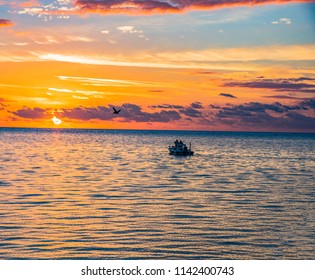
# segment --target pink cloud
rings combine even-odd
[[[76,0],[75,5],[83,12],[110,14],[128,13],[129,14],[143,14],[166,13],[174,13],[183,12],[189,10],[205,10],[234,6],[248,6],[266,4],[283,4],[291,2],[315,2],[312,0],[252,0],[248,1],[242,0],[199,0],[195,1],[185,0],[176,0],[172,1],[154,0],[143,1],[137,0]]]
[[[14,1],[9,5],[22,8],[24,9],[18,12],[21,14],[41,15],[48,16],[62,16],[66,18],[75,14],[95,13],[102,14],[150,14],[173,13],[179,13],[191,10],[209,10],[213,9],[237,6],[248,6],[268,4],[284,4],[294,2],[299,2],[310,3],[315,2],[314,0],[251,0],[247,1],[243,0],[198,0],[194,1],[186,0],[175,0],[171,1],[159,0],[90,0],[74,0],[70,1],[66,0],[55,1],[51,4],[45,5],[36,0],[31,0],[19,2]]]

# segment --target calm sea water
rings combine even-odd
[[[0,259],[224,259],[315,259],[315,134],[198,132],[145,131],[46,130],[31,129],[0,129]],[[195,155],[191,157],[175,157],[168,154],[168,148],[176,138],[188,143],[192,142]]]

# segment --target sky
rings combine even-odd
[[[263,0],[244,1],[240,0],[199,0],[195,1],[179,0],[44,0],[10,1],[0,0],[0,127],[38,127],[118,129],[157,129],[174,130],[315,132],[315,1]],[[113,107],[121,110],[120,114],[113,114]]]

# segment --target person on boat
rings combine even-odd
[[[174,143],[175,144],[175,148],[177,148],[179,141],[176,139]]]

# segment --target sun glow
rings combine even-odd
[[[53,123],[56,125],[60,125],[62,122],[62,120],[54,116],[52,119]]]

